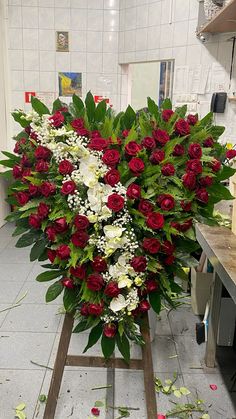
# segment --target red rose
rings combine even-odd
[[[29,217],[29,225],[34,228],[37,229],[39,229],[41,226],[41,217],[40,219],[39,215],[35,214],[31,214]]]
[[[188,152],[189,156],[193,159],[200,159],[202,156],[202,150],[201,146],[197,143],[192,143],[189,145]]]
[[[41,159],[44,160],[48,160],[51,156],[51,151],[47,148],[43,146],[39,145],[35,150],[34,155],[36,159],[41,160]]]
[[[232,149],[228,150],[226,152],[226,158],[231,159],[236,157],[236,150]]]
[[[68,245],[62,244],[57,248],[56,253],[56,254],[61,260],[65,260],[69,258],[70,256],[71,251]]]
[[[56,191],[56,187],[53,183],[46,181],[44,182],[43,182],[40,188],[40,190],[43,196],[48,197],[51,195],[53,195]]]
[[[200,185],[206,187],[208,187],[212,185],[214,180],[213,181],[213,177],[206,175],[208,176],[201,177],[199,180]]]
[[[56,257],[56,251],[51,249],[47,249],[47,254],[48,258],[52,264],[53,262],[54,264],[54,261]]]
[[[30,198],[28,193],[26,192],[18,192],[16,195],[16,197],[18,204],[23,206],[29,201],[29,197]]]
[[[128,164],[129,168],[134,175],[137,176],[138,176],[144,171],[145,167],[143,160],[139,158],[133,157]]]
[[[80,314],[83,316],[88,316],[89,314],[89,309],[88,311],[89,304],[87,303],[83,303],[80,310]]]
[[[142,245],[143,249],[147,252],[151,254],[155,254],[159,252],[161,246],[159,241],[155,238],[144,238]]]
[[[73,279],[69,278],[63,278],[61,281],[62,285],[66,288],[72,289],[74,288],[74,284]]]
[[[175,201],[172,195],[168,194],[162,194],[158,196],[157,201],[158,205],[160,206],[163,211],[171,211],[175,206]]]
[[[23,137],[18,141],[16,143],[13,151],[15,152],[13,153],[20,154],[21,154],[22,151],[21,150],[22,147],[20,146],[26,143],[26,138],[23,138]]]
[[[107,139],[97,137],[93,137],[90,141],[88,145],[88,148],[92,149],[90,150],[102,151],[106,149],[109,145],[109,143]]]
[[[114,186],[116,184],[120,181],[120,174],[118,170],[116,169],[111,169],[106,173],[104,177],[105,183],[111,185],[109,186]]]
[[[151,308],[150,303],[146,300],[142,300],[141,302],[140,300],[139,307],[140,312],[144,313],[145,312],[146,312]]]
[[[137,272],[144,272],[146,269],[147,265],[147,261],[145,256],[136,256],[135,258],[134,256],[130,262],[131,267],[132,266],[136,273]]]
[[[26,157],[28,156],[24,154],[21,159],[20,162],[22,166],[27,167],[31,167],[32,165],[28,157]]]
[[[197,114],[193,115],[194,114],[189,114],[187,117],[187,122],[191,125],[193,126],[197,124],[196,123],[198,122],[198,116]]]
[[[92,303],[94,304],[89,304],[88,307],[88,314],[92,315],[99,316],[102,314],[103,310],[103,304],[98,304]]]
[[[163,146],[170,140],[170,138],[167,132],[163,130],[159,129],[152,131],[152,134],[155,140],[158,145]]]
[[[50,120],[52,125],[56,128],[57,128],[61,127],[65,119],[63,114],[61,112],[57,111],[48,119]]]
[[[36,196],[38,194],[39,190],[39,189],[36,185],[30,184],[29,185],[29,190],[28,188],[30,196]]]
[[[64,159],[66,160],[62,160],[59,164],[58,169],[59,167],[59,173],[63,175],[71,174],[74,169],[74,167],[72,163],[68,160]]]
[[[112,297],[117,297],[120,293],[120,288],[119,290],[117,282],[113,281],[109,282],[106,286],[104,291],[105,295],[107,295],[109,297],[114,298]]]
[[[197,200],[205,204],[207,204],[209,199],[209,195],[206,189],[204,188],[199,188],[196,192],[196,196]]]
[[[18,165],[14,165],[12,173],[14,178],[17,179],[21,179],[23,172],[23,171],[22,167]]]
[[[136,156],[142,149],[142,147],[135,141],[132,141],[128,142],[125,146],[125,153],[130,156]]]
[[[190,228],[192,227],[193,223],[192,219],[188,219],[190,220],[187,220],[183,223],[179,225],[179,231],[184,232],[185,232]]]
[[[61,191],[62,194],[65,195],[73,194],[74,193],[76,189],[76,185],[74,181],[72,180],[67,180],[69,181],[65,181],[62,186]]]
[[[152,229],[155,230],[161,229],[164,225],[164,219],[163,215],[157,212],[152,212],[154,213],[149,214],[146,221],[147,226]]]
[[[146,216],[153,212],[154,207],[152,203],[147,200],[143,199],[141,199],[138,206],[138,210],[144,215]]]
[[[112,323],[108,323],[107,325],[106,323],[103,329],[103,333],[106,337],[111,338],[112,338],[116,335],[117,331],[117,327],[116,325]]]
[[[75,119],[71,122],[71,126],[77,131],[79,129],[84,128],[84,120],[81,118],[77,118],[79,119]]]
[[[27,181],[28,180],[24,178],[30,176],[31,176],[32,172],[31,174],[31,169],[29,168],[27,168],[23,170],[22,180],[25,184]]]
[[[75,276],[75,277],[80,279],[83,280],[85,279],[86,275],[86,266],[84,265],[78,265],[75,267],[71,267],[70,270],[71,275]]]
[[[97,273],[92,273],[94,274],[90,274],[87,278],[87,288],[93,291],[100,291],[104,285],[104,281],[102,275],[101,275]]]
[[[211,163],[210,165],[212,169],[214,172],[218,172],[221,168],[221,162],[219,160],[215,159],[211,162]]]
[[[108,149],[110,150],[106,150],[102,158],[103,162],[108,166],[113,167],[117,165],[119,163],[120,159],[120,152],[115,149]]]
[[[167,164],[164,164],[161,170],[162,174],[165,176],[173,176],[175,173],[175,169],[174,165],[170,163],[165,163]]]
[[[177,134],[181,136],[185,136],[190,134],[190,124],[189,126],[188,122],[181,118],[175,124],[175,130],[176,134]]]
[[[140,185],[133,183],[132,184],[128,186],[126,193],[126,195],[129,197],[127,198],[133,199],[137,199],[141,197],[141,189]]]
[[[203,143],[204,147],[212,148],[214,145],[214,141],[212,137],[207,137],[209,138],[205,139]]]
[[[91,414],[94,416],[100,416],[100,409],[96,408],[98,407],[93,407],[91,410]]]
[[[152,164],[158,164],[164,160],[165,158],[165,152],[162,150],[156,150],[154,151],[153,151],[150,157],[150,159],[149,159]]]
[[[142,143],[141,141],[142,146],[148,150],[152,150],[154,147],[155,149],[156,143],[153,137],[145,137],[144,139],[143,137]]]
[[[84,231],[79,231],[75,233],[71,236],[71,242],[77,247],[81,248],[85,248],[89,239],[89,235]]]
[[[171,117],[174,113],[173,110],[169,109],[166,109],[162,111],[162,119],[166,122],[168,122]]]
[[[173,255],[171,255],[166,258],[164,260],[165,265],[169,266],[173,264],[175,260],[175,256]]]
[[[93,261],[92,264],[93,271],[94,270],[98,272],[105,272],[107,269],[107,264],[105,259],[99,256],[96,256]]]
[[[90,138],[101,138],[101,134],[99,130],[94,130],[92,131],[90,136],[92,137]]]
[[[196,159],[191,159],[193,160],[189,160],[186,164],[186,170],[189,171],[190,171],[197,175],[197,174],[201,174],[202,172],[202,164],[200,160]]]
[[[49,169],[49,163],[43,160],[39,160],[35,165],[35,171],[40,173],[44,173],[48,171]]]
[[[108,196],[107,205],[108,208],[115,212],[118,212],[123,209],[124,205],[124,198],[120,195],[116,193],[114,193]]]
[[[59,233],[63,233],[68,230],[68,225],[66,221],[66,218],[65,217],[61,217],[61,218],[55,220],[53,224],[54,227],[56,232]]]
[[[46,234],[49,241],[54,242],[56,238],[56,233],[55,229],[51,226],[48,226],[45,231]]]
[[[180,156],[184,155],[185,151],[185,149],[183,145],[182,144],[179,144],[175,145],[174,149],[172,154],[174,155],[172,156]]]
[[[148,293],[150,293],[156,291],[158,289],[158,285],[156,281],[153,279],[148,279],[145,284],[146,285],[146,289]]]
[[[39,217],[44,218],[46,218],[48,216],[50,209],[50,208],[46,203],[42,202],[40,202],[38,206],[37,212],[39,216]]]
[[[76,225],[77,230],[85,230],[89,227],[90,223],[87,217],[83,215],[76,215],[74,221],[75,227]]]
[[[30,133],[30,138],[36,141],[38,140],[38,134],[36,132],[32,131]]]
[[[187,172],[189,173],[184,174],[182,178],[183,184],[184,185],[186,189],[193,190],[195,189],[196,185],[196,175],[192,172]]]
[[[175,249],[175,248],[174,244],[167,240],[165,240],[162,244],[161,248],[162,252],[163,252],[168,255],[170,255],[174,253]]]
[[[130,130],[123,130],[122,133],[122,135],[125,139],[129,134]]]
[[[183,210],[187,212],[188,212],[190,211],[192,206],[192,202],[181,201],[180,204]]]

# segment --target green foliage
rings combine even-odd
[[[106,114],[106,109],[107,107],[106,100],[102,100],[97,106],[95,110],[95,121],[99,122],[103,122],[105,118]]]
[[[129,363],[130,359],[130,345],[129,341],[127,337],[124,333],[121,335],[118,333],[116,336],[116,343],[119,350],[126,362]]]
[[[78,295],[77,297],[77,292],[73,289],[66,288],[64,289],[63,302],[66,312],[73,312],[75,309],[77,305]]]
[[[52,301],[56,299],[61,293],[63,290],[63,286],[61,282],[62,281],[57,281],[49,287],[46,293],[46,301],[47,303]]]
[[[50,112],[49,110],[37,97],[31,96],[31,100],[32,108],[41,116],[45,114],[50,114]]]
[[[54,113],[63,107],[63,104],[59,98],[57,98],[53,103],[53,107],[52,109],[53,113]]]
[[[160,120],[159,119],[159,109],[157,105],[154,100],[152,100],[149,96],[147,100],[148,108],[148,109],[151,115],[155,117],[156,121]]]
[[[89,335],[87,346],[85,348],[83,352],[84,353],[90,348],[95,345],[100,338],[102,334],[103,330],[102,322],[93,327]],[[76,332],[76,329],[75,330]]]
[[[36,241],[31,249],[30,256],[30,261],[34,261],[38,259],[42,254],[43,253],[46,246],[48,242],[45,238],[43,238],[41,239]]]
[[[88,120],[90,123],[94,121],[96,105],[95,104],[93,96],[91,92],[88,92],[86,96],[85,102],[86,106],[86,111],[88,119]]]
[[[123,119],[125,126],[126,129],[131,129],[132,126],[136,120],[136,114],[135,112],[130,105],[129,105],[126,110],[123,116]]]
[[[54,279],[58,277],[63,275],[63,271],[59,270],[54,270],[50,271],[47,271],[40,274],[36,277],[36,281],[41,282],[46,282]]]
[[[12,112],[12,115],[15,121],[20,124],[23,128],[25,128],[29,125],[29,121],[26,120],[24,114],[20,112],[16,111],[18,112]]]
[[[110,358],[113,353],[115,349],[115,338],[109,338],[104,335],[102,335],[101,344],[103,354],[105,359],[106,359]]]
[[[149,301],[151,305],[151,306],[156,313],[159,314],[161,310],[161,297],[159,291],[155,291],[149,294]]]
[[[163,110],[168,109],[172,109],[172,103],[170,99],[168,98],[164,99],[164,100],[161,105],[161,107]]]
[[[16,244],[16,247],[20,248],[25,247],[32,245],[35,241],[37,241],[41,234],[41,232],[37,230],[33,230],[33,229],[26,233],[20,237]]]

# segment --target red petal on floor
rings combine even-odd
[[[210,384],[211,391],[212,389],[213,391],[217,390],[218,386],[217,388],[217,385],[213,384]]]

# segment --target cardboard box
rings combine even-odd
[[[195,268],[191,268],[191,303],[193,311],[195,315],[204,315],[207,302],[209,300],[210,296],[210,290],[213,279],[213,273],[211,273],[197,272]]]

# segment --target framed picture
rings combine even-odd
[[[69,50],[69,32],[61,31],[56,31],[56,51],[61,52],[68,52]]]
[[[59,96],[73,96],[73,94],[75,94],[79,96],[82,96],[82,73],[66,72],[60,72],[58,73],[59,83]]]

